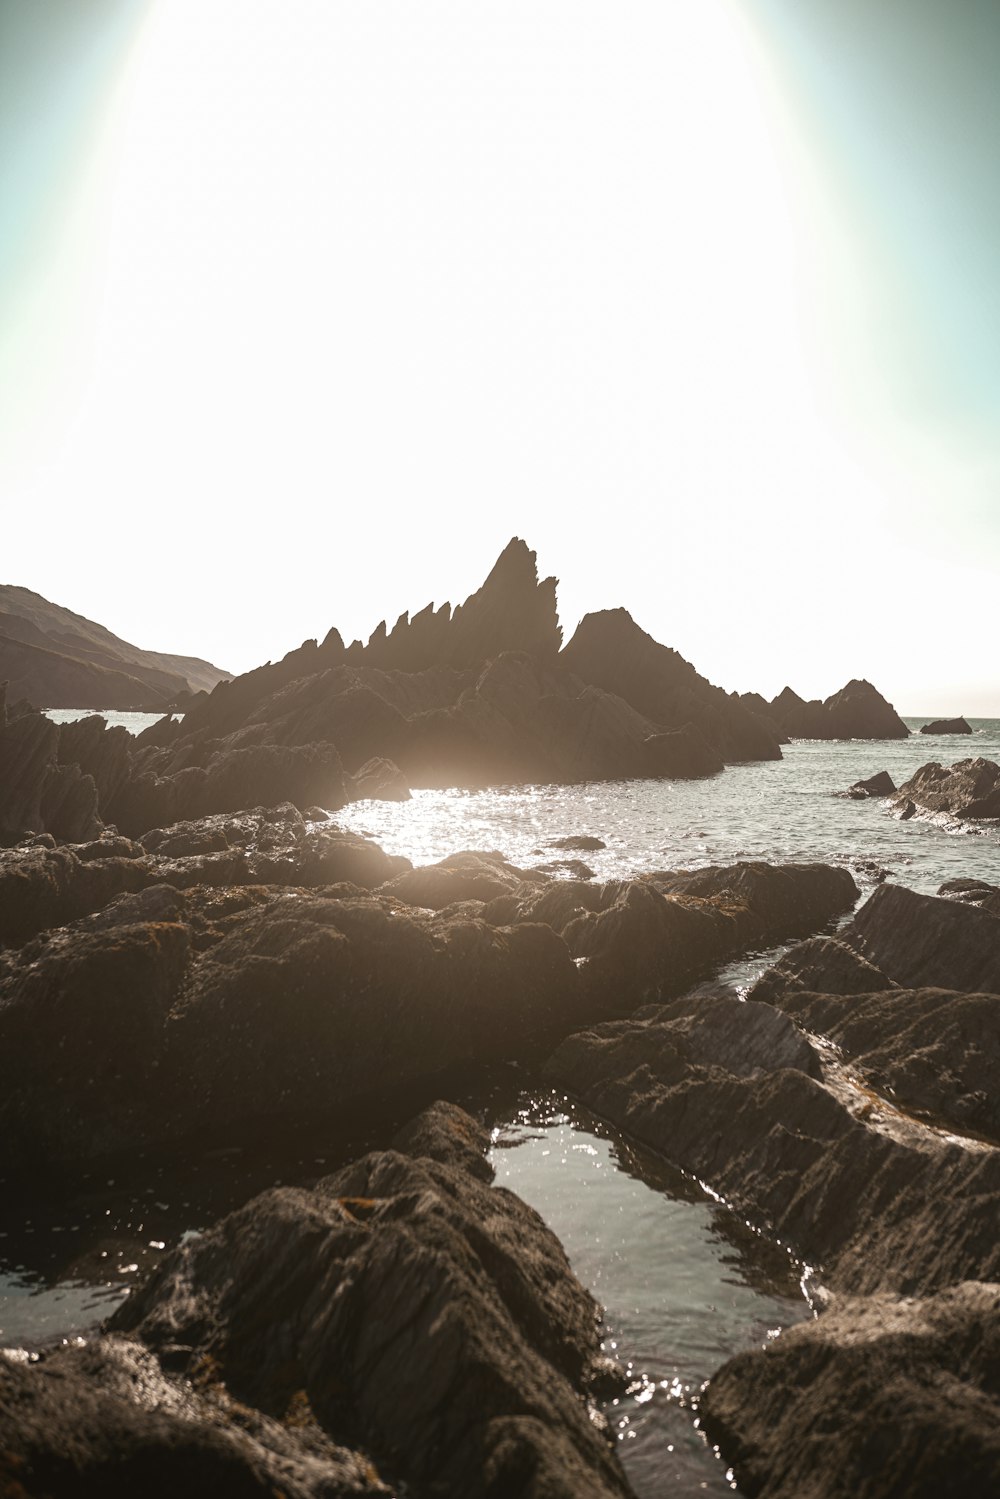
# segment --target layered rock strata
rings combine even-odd
[[[408,1491],[530,1499],[627,1496],[630,1491],[590,1396],[622,1376],[601,1354],[597,1305],[574,1277],[558,1242],[536,1213],[509,1192],[490,1186],[486,1133],[456,1107],[441,1103],[403,1130],[393,1149],[366,1156],[307,1190],[276,1187],[168,1255],[111,1320],[110,1332],[87,1347],[62,1348],[31,1365],[0,1359],[0,1476],[34,1499],[98,1491],[111,1494],[281,1494],[308,1499]]]

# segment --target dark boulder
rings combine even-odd
[[[717,1443],[743,1491],[767,1499],[894,1499],[905,1494],[906,1499],[984,1499],[1000,1491],[1000,1284],[965,1283],[922,1300],[881,1296],[866,1299],[838,1298],[819,1319],[790,1329],[763,1349],[737,1355],[714,1376],[701,1398],[700,1413],[709,1441]]]
[[[886,797],[895,794],[897,789],[891,777],[888,772],[883,771],[867,779],[854,782],[842,795],[850,799],[857,800]]]
[[[920,734],[935,735],[972,734],[973,730],[963,716],[948,720],[936,720],[921,727]]]
[[[334,811],[348,801],[342,765],[335,749],[331,744],[314,744],[289,747],[263,744],[238,748],[221,748],[209,758],[206,766],[192,765],[164,777],[149,771],[135,775],[112,799],[104,814],[126,834],[136,838],[150,830],[184,820],[291,801],[300,809],[316,803]]]
[[[113,853],[106,857],[93,857],[94,844],[85,845],[89,857],[81,860],[72,848],[49,848],[39,845],[0,850],[0,946],[19,946],[44,929],[63,925],[97,909],[120,894],[140,890],[155,879],[142,860]]]
[[[537,1213],[509,1192],[489,1186],[461,1165],[389,1151],[366,1156],[308,1190],[283,1188],[267,1192],[164,1259],[147,1282],[114,1314],[113,1326],[131,1331],[185,1373],[209,1366],[235,1399],[277,1418],[302,1401],[330,1438],[369,1450],[380,1467],[409,1487],[445,1496],[489,1495],[499,1499],[565,1499],[630,1493],[610,1442],[586,1401],[586,1393],[602,1373],[597,1306],[576,1280],[558,1242]],[[422,1131],[437,1139],[440,1120],[411,1128],[410,1145],[418,1149]],[[471,1120],[463,1131],[469,1143],[477,1138]]]
[[[575,859],[565,859],[561,860],[552,860],[532,866],[533,872],[578,880],[588,880],[594,878],[595,871],[582,861]]]
[[[902,812],[908,803],[924,813],[941,813],[964,820],[977,820],[1000,817],[1000,765],[983,757],[958,762],[948,768],[934,762],[923,766],[899,788],[898,801]]]

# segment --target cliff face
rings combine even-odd
[[[123,710],[163,708],[182,693],[210,690],[228,674],[202,659],[145,651],[118,637],[104,627],[23,588],[4,584],[0,589],[0,679],[8,679],[10,700],[24,697],[42,707],[88,707]]]

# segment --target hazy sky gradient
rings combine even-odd
[[[558,576],[566,630],[587,610],[625,604],[640,624],[726,688],[823,696],[865,674],[904,712],[1000,713],[996,604],[1000,574],[1000,132],[1000,7],[970,0],[637,0],[636,4],[314,0],[0,0],[0,488],[4,509],[2,581],[30,587],[150,648],[190,652],[242,670],[330,628],[366,637],[382,617],[469,594],[512,533],[523,535]]]

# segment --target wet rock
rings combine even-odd
[[[706,996],[689,996],[667,1012],[645,1011],[627,1021],[600,1025],[567,1038],[547,1062],[547,1076],[594,1111],[708,1185],[735,1208],[820,1269],[827,1284],[852,1291],[934,1289],[960,1278],[998,1278],[1000,1250],[992,1224],[1000,1203],[1000,1150],[933,1130],[852,1085],[842,1071],[824,1061],[821,1080],[804,1067],[790,1066],[759,1017],[770,1007],[717,998],[692,1050],[685,1036],[685,1009],[695,1021]],[[790,1034],[799,1034],[786,1016]]]
[[[895,794],[897,788],[888,772],[883,771],[867,779],[854,782],[842,795],[850,799],[857,800],[872,798],[882,798]]]
[[[411,792],[400,770],[392,761],[376,757],[365,762],[356,773],[353,779],[353,795],[356,800],[406,801],[411,799]]]
[[[910,1499],[939,1499],[942,1495],[986,1496],[1000,1491],[1000,1406],[996,1375],[1000,1360],[1000,1285],[965,1283],[920,1300],[880,1296],[867,1299],[839,1298],[818,1320],[795,1327],[762,1350],[740,1354],[714,1375],[701,1399],[701,1415],[709,1440],[718,1443],[742,1490],[765,1499],[857,1499],[881,1499],[904,1494]]]
[[[818,936],[807,940],[795,946],[767,970],[749,991],[748,998],[783,1006],[784,995],[800,992],[814,992],[850,996],[884,992],[897,986],[882,971],[836,937]]]
[[[937,892],[940,896],[958,900],[973,905],[996,916],[1000,916],[1000,887],[982,881],[960,878],[945,882]]]
[[[948,768],[933,762],[922,767],[899,789],[898,802],[902,812],[908,802],[922,812],[947,814],[960,819],[973,821],[1000,817],[1000,765],[983,757],[958,762]]]
[[[353,1495],[390,1495],[367,1458],[332,1443],[310,1417],[303,1402],[280,1421],[233,1402],[219,1384],[202,1377],[193,1385],[168,1378],[151,1352],[122,1337],[101,1337],[82,1345],[57,1348],[33,1363],[0,1352],[0,1490],[15,1499],[76,1499],[83,1494],[99,1494],[110,1499],[173,1499],[181,1492],[195,1499],[271,1499],[279,1493],[290,1499],[344,1499]]]
[[[890,992],[845,996],[787,992],[779,1003],[802,1027],[835,1042],[852,1067],[881,1092],[906,1108],[921,1112],[960,1130],[972,1130],[1000,1141],[1000,994],[962,994],[942,989],[894,990]]]
[[[574,1278],[561,1247],[538,1215],[511,1193],[486,1185],[461,1167],[390,1151],[370,1154],[308,1190],[270,1190],[170,1255],[111,1319],[188,1373],[209,1365],[234,1398],[276,1417],[301,1397],[331,1439],[362,1446],[398,1481],[442,1496],[493,1495],[507,1499],[571,1499],[629,1493],[611,1443],[590,1415],[584,1398],[600,1359],[597,1306]]]
[[[1000,924],[991,912],[951,900],[921,894],[890,882],[878,887],[849,924],[838,933],[839,939],[884,973],[893,982],[907,988],[936,987],[972,992],[1000,993]]]
[[[936,720],[921,727],[919,733],[930,735],[973,734],[973,730],[963,716],[948,720]]]
[[[659,873],[649,877],[658,889],[677,898],[709,900],[736,916],[743,942],[770,945],[785,937],[812,932],[852,907],[860,894],[851,874],[843,868],[819,863],[774,865],[757,861],[742,861],[730,866],[709,866],[700,870]]]

